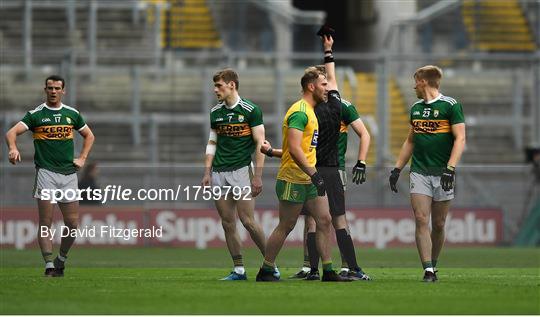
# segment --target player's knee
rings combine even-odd
[[[294,229],[296,222],[297,221],[280,221],[279,225],[278,226],[280,229],[281,230],[287,235]]]
[[[429,224],[429,216],[422,214],[416,214],[415,217],[416,226],[418,227],[422,227],[426,226],[426,228]]]
[[[74,229],[78,228],[78,218],[66,218],[68,219],[64,219],[64,225],[70,229]]]
[[[332,219],[329,213],[328,215],[323,215],[319,216],[316,222],[316,224],[317,228],[321,228],[328,229],[332,226]]]
[[[312,216],[308,216],[310,217],[306,217],[305,225],[307,226],[307,231],[310,232],[315,232],[316,230],[316,223]]]
[[[332,217],[332,223],[333,227],[337,230],[342,229],[346,229],[348,228],[348,224],[345,215],[339,215],[341,216]]]
[[[50,228],[52,225],[52,221],[53,221],[52,217],[40,217],[39,220],[39,226],[42,227],[44,226]]]
[[[227,233],[234,232],[236,229],[236,221],[234,220],[222,220],[222,226],[225,232]]]
[[[256,225],[254,219],[246,218],[242,218],[240,219],[245,229],[249,232],[251,232],[255,230],[256,229]]]
[[[440,232],[444,231],[445,225],[445,221],[443,220],[437,220],[432,223],[432,230],[435,232]]]

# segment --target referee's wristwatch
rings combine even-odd
[[[266,152],[266,155],[269,157],[273,157],[273,148],[270,147]]]

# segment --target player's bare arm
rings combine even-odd
[[[215,129],[211,129],[209,135],[208,143],[206,147],[205,164],[205,169],[203,178],[201,182],[201,186],[211,186],[211,173],[212,165],[216,150],[217,140],[217,134]]]
[[[364,161],[366,160],[371,138],[369,132],[361,119],[357,119],[350,124],[354,131],[360,139],[360,145],[358,151],[358,160],[360,161]]]
[[[414,150],[413,133],[412,127],[411,127],[408,135],[402,146],[396,162],[395,167],[401,170],[407,163],[410,159]]]
[[[83,167],[89,154],[95,140],[95,137],[92,131],[89,126],[86,125],[86,126],[82,128],[83,129],[79,131],[79,133],[83,138],[83,146],[81,151],[78,157],[73,160],[73,164],[79,169]]]
[[[305,172],[307,175],[311,176],[317,172],[315,166],[310,166],[304,153],[301,146],[301,142],[303,137],[303,131],[296,129],[292,128],[288,130],[287,139],[288,137],[289,150],[291,157],[301,170]]]
[[[21,161],[21,156],[19,152],[16,144],[16,140],[17,136],[27,131],[29,129],[21,122],[19,122],[11,128],[6,134],[5,137],[9,152],[8,156],[10,163],[15,165],[16,163]]]
[[[451,126],[451,130],[454,137],[454,142],[449,161],[448,162],[448,166],[456,167],[459,162],[463,152],[465,148],[466,140],[466,132],[465,123],[459,123]]]
[[[442,189],[446,191],[450,191],[454,188],[455,176],[455,168],[459,161],[463,152],[465,145],[465,123],[458,123],[451,126],[451,130],[454,138],[454,141],[449,161],[447,162],[447,166],[444,171],[441,177],[440,181]]]
[[[320,38],[322,38],[325,60],[325,67],[326,75],[328,83],[327,86],[329,91],[332,90],[338,90],[338,87],[335,72],[335,64],[333,60],[332,49],[333,43],[333,39],[331,35],[324,35]]]
[[[281,158],[282,156],[282,149],[278,149],[272,148],[271,144],[269,141],[265,140],[261,146],[260,152],[268,156],[272,157],[276,157]]]
[[[367,153],[369,148],[370,140],[370,135],[365,126],[359,117],[350,124],[357,135],[360,139],[360,144],[358,149],[358,153],[357,162],[352,170],[352,179],[353,183],[357,184],[363,184],[366,180],[366,172],[367,168],[365,160],[366,162]]]
[[[413,134],[413,130],[411,126],[409,132],[409,133],[406,139],[403,144],[399,154],[396,162],[395,167],[391,172],[389,179],[390,187],[392,191],[396,193],[398,192],[397,187],[397,180],[398,182],[400,172],[407,163],[411,157],[414,149]]]
[[[264,165],[265,155],[261,151],[261,147],[265,140],[265,132],[264,125],[261,124],[252,128],[252,136],[256,146],[255,149],[255,165],[254,176],[251,181],[252,187],[252,197],[258,196],[262,191],[263,186],[262,181],[262,173]]]

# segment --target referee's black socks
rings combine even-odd
[[[351,237],[345,228],[336,230],[336,235],[338,246],[345,259],[348,264],[350,269],[355,269],[353,270],[359,271],[360,269],[357,263],[354,245]]]
[[[319,263],[319,259],[320,257],[317,249],[316,240],[316,233],[314,232],[308,232],[307,235],[307,245],[308,253],[309,257],[310,267],[312,271],[318,271]]]

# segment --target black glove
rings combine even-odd
[[[316,172],[312,175],[311,176],[311,181],[316,188],[317,188],[318,196],[324,196],[325,194],[325,185],[323,179],[318,172]]]
[[[396,185],[399,178],[400,173],[401,169],[397,168],[394,168],[391,172],[391,174],[389,178],[390,187],[393,192],[397,193],[398,191],[397,187]]]
[[[365,182],[366,178],[366,165],[364,161],[362,161],[358,160],[356,164],[353,168],[352,175],[353,173],[353,180],[352,178],[353,183],[359,184],[363,184]]]
[[[329,26],[325,24],[326,25],[321,26],[321,27],[316,34],[318,36],[322,36],[320,37],[327,35],[334,36],[335,32],[335,30]]]
[[[445,170],[441,176],[441,186],[444,191],[449,191],[453,189],[454,187],[455,176],[455,172],[454,167],[450,166],[448,166]]]

